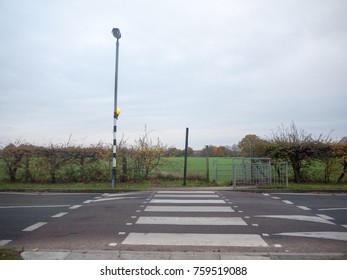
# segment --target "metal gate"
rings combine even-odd
[[[236,158],[224,159],[219,162],[217,158],[213,162],[213,180],[217,182],[228,182],[234,186],[277,186],[288,187],[288,172],[287,163],[272,163],[270,158],[246,158],[240,157]]]

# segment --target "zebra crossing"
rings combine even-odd
[[[137,213],[136,220],[133,224],[131,230],[123,240],[122,245],[133,246],[181,246],[244,247],[268,247],[268,245],[263,239],[261,235],[245,233],[235,233],[241,230],[231,230],[241,227],[245,228],[249,226],[243,218],[238,216],[232,206],[232,202],[226,200],[214,191],[157,191]],[[178,225],[181,231],[176,233]]]

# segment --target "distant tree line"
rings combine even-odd
[[[111,173],[112,147],[101,143],[87,147],[72,145],[69,140],[67,144],[50,144],[46,146],[37,146],[17,141],[0,149],[0,165],[2,165],[2,173],[12,182],[62,183],[67,182],[102,182],[111,180]],[[332,174],[338,173],[337,183],[342,182],[347,171],[347,143],[336,143],[328,136],[320,135],[316,137],[299,129],[293,123],[287,128],[282,126],[265,139],[252,134],[246,135],[237,145],[227,146],[206,146],[200,150],[187,149],[189,157],[238,157],[270,157],[273,161],[287,161],[292,168],[294,181],[299,183],[305,180],[305,171],[308,166],[318,163],[323,166],[323,182],[331,182]],[[169,157],[184,157],[184,150],[166,146],[158,139],[153,142],[146,130],[131,146],[123,139],[117,144],[117,179],[122,182],[148,180],[159,167],[170,165]]]

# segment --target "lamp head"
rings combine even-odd
[[[121,33],[119,29],[120,28],[113,28],[112,31],[112,33],[115,38],[117,38],[117,40],[121,38]]]

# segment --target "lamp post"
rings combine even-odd
[[[113,36],[117,39],[116,44],[116,48],[115,69],[115,77],[114,98],[114,118],[113,139],[113,150],[112,171],[112,188],[116,188],[116,147],[117,143],[116,139],[117,125],[118,115],[119,110],[117,110],[117,98],[118,78],[118,66],[119,46],[119,39],[121,38],[121,34],[119,29],[117,28],[113,28],[112,31]]]

